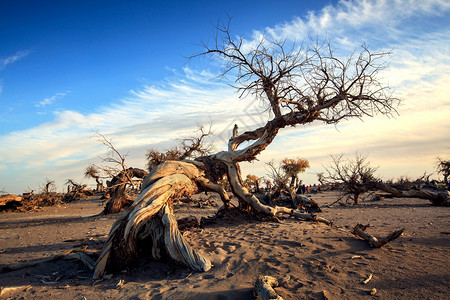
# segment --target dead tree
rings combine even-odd
[[[405,198],[415,198],[426,199],[430,201],[435,205],[442,206],[450,206],[450,191],[442,189],[438,189],[428,186],[429,187],[424,187],[420,189],[402,190],[391,186],[391,185],[383,183],[379,183],[377,188],[394,196],[394,197]]]
[[[254,46],[244,45],[244,39],[234,40],[227,27],[218,26],[215,41],[210,45],[205,44],[205,51],[196,56],[208,55],[224,62],[223,75],[234,73],[237,87],[242,96],[255,95],[266,103],[272,117],[264,126],[241,133],[234,129],[226,150],[184,161],[166,161],[156,166],[143,181],[141,194],[127,211],[113,224],[107,241],[96,265],[94,277],[102,276],[106,272],[114,272],[131,263],[142,250],[141,244],[156,258],[169,258],[197,271],[207,271],[211,266],[210,262],[193,249],[179,232],[171,203],[177,198],[206,190],[218,192],[226,209],[230,205],[230,198],[218,181],[226,175],[234,197],[248,209],[275,218],[283,214],[289,216],[330,224],[328,220],[287,207],[263,205],[243,184],[239,163],[245,161],[253,161],[274,140],[280,129],[293,126],[299,127],[315,122],[334,124],[349,118],[371,116],[377,113],[388,115],[395,111],[394,105],[397,101],[378,80],[378,74],[384,67],[383,60],[387,52],[372,52],[364,46],[359,54],[343,59],[334,55],[331,47],[314,45],[303,49],[291,48],[276,41],[262,40]]]
[[[207,129],[202,125],[198,125],[196,135],[189,137],[182,138],[178,140],[179,145],[167,150],[163,152],[155,149],[148,149],[147,154],[147,162],[148,170],[151,171],[155,167],[165,161],[180,161],[210,154],[212,147],[212,143],[205,140],[212,135],[211,127],[212,125],[211,123]]]
[[[100,178],[100,171],[98,167],[96,165],[92,164],[85,169],[85,174],[84,172],[85,177],[90,178],[94,178],[97,184],[96,189],[97,192],[103,192],[104,188],[103,183]]]
[[[273,191],[272,198],[275,198],[274,199],[279,197],[283,191],[285,191],[289,192],[288,181],[289,183],[289,177],[284,171],[281,165],[276,166],[274,161],[270,161],[272,162],[266,163],[267,168],[265,169],[268,171],[267,175],[271,180],[273,184]]]
[[[138,178],[143,179],[148,173],[144,170],[137,168],[133,168],[131,167],[126,169],[119,172],[113,177],[108,186],[109,199],[106,204],[103,213],[106,214],[112,214],[120,212],[123,209],[131,205],[134,200],[130,199],[126,192],[127,187],[136,184],[137,181],[133,178]]]
[[[66,183],[68,186],[68,192],[64,195],[63,200],[65,202],[69,202],[81,200],[89,196],[93,195],[93,191],[87,188],[86,184],[80,184],[71,179],[67,179]]]
[[[318,176],[321,183],[331,184],[335,184],[339,185],[343,193],[342,196],[337,200],[340,201],[344,196],[348,199],[352,199],[354,204],[358,206],[360,196],[364,193],[376,189],[380,180],[374,174],[377,169],[371,166],[366,157],[356,153],[355,159],[343,160],[343,154],[339,155],[331,155],[332,161],[328,166],[324,166],[325,170],[325,173],[319,173]]]
[[[123,209],[130,206],[133,202],[126,193],[127,186],[132,186],[141,182],[141,180],[137,180],[133,178],[137,178],[142,179],[149,174],[144,170],[137,168],[127,167],[125,161],[128,154],[122,154],[116,149],[111,140],[108,140],[105,136],[98,132],[96,132],[97,140],[106,146],[110,151],[106,157],[102,158],[103,162],[111,164],[113,166],[105,166],[99,167],[107,174],[113,178],[107,185],[107,192],[109,199],[104,208],[103,214],[112,214],[120,212]]]
[[[319,206],[313,199],[297,194],[294,188],[288,185],[289,179],[292,183],[292,177],[291,168],[286,171],[286,160],[285,158],[280,166],[275,166],[273,161],[266,164],[268,168],[269,173],[266,175],[274,182],[273,194],[270,194],[270,201],[273,201],[277,199],[283,198],[282,196],[288,197],[290,202],[288,205],[300,210],[307,211],[311,213],[322,212]],[[309,161],[299,159],[298,161]],[[295,163],[297,161],[291,160]]]
[[[443,175],[445,184],[449,184],[450,170],[450,160],[445,160],[439,157],[437,159],[438,161],[437,165],[438,173]]]

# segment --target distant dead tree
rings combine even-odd
[[[285,158],[282,162],[282,166],[281,166],[287,176],[291,178],[291,183],[290,181],[289,187],[291,188],[295,186],[298,179],[298,174],[306,171],[307,170],[305,169],[310,167],[309,161],[305,159],[299,158],[295,159]]]
[[[243,185],[239,163],[252,161],[273,142],[279,131],[286,127],[300,127],[313,123],[335,124],[346,119],[372,116],[378,113],[389,115],[396,112],[395,107],[398,101],[379,80],[381,71],[386,67],[384,60],[388,52],[372,52],[364,44],[361,50],[347,58],[337,57],[330,45],[311,42],[311,46],[301,48],[278,41],[263,38],[251,44],[229,32],[228,24],[217,24],[213,41],[204,45],[204,51],[192,57],[207,56],[223,64],[223,77],[233,76],[233,84],[243,98],[249,94],[266,104],[270,119],[263,126],[241,133],[234,125],[226,150],[198,157],[193,160],[164,161],[156,166],[143,181],[141,194],[129,209],[114,224],[95,268],[94,277],[101,277],[107,272],[116,272],[128,265],[136,258],[142,241],[153,248],[150,252],[156,260],[168,257],[197,271],[208,271],[212,263],[191,247],[179,230],[173,212],[172,202],[181,197],[187,196],[206,190],[218,192],[224,204],[222,209],[231,209],[230,198],[218,181],[226,177],[235,198],[248,213],[259,213],[274,218],[283,215],[330,224],[328,220],[292,208],[265,205]]]
[[[210,154],[212,147],[212,143],[205,140],[213,134],[211,130],[212,124],[210,124],[208,129],[202,125],[198,125],[196,135],[179,139],[179,145],[167,150],[163,152],[152,148],[147,150],[147,162],[148,170],[151,171],[155,167],[165,161],[179,161],[187,159],[192,159],[197,157],[206,155]]]
[[[67,179],[66,183],[68,187],[68,192],[64,195],[63,200],[65,202],[79,201],[89,196],[93,195],[93,194],[92,190],[88,189],[86,184],[80,184],[76,182],[72,179]]]
[[[343,193],[342,197],[340,197],[338,201],[342,200],[343,197],[347,197],[346,201],[352,199],[354,204],[358,206],[359,202],[360,196],[365,193],[376,189],[380,180],[374,174],[377,168],[370,166],[370,162],[367,161],[367,156],[363,156],[359,154],[356,154],[354,159],[349,159],[345,160],[343,154],[338,155],[331,155],[332,161],[329,165],[324,166],[325,172],[318,175],[321,182],[327,185],[333,184],[338,185]]]
[[[307,164],[309,167],[309,161],[302,159],[284,159],[280,165],[276,166],[273,161],[266,164],[269,172],[267,175],[273,182],[273,193],[267,195],[269,203],[274,201],[279,202],[279,200],[287,200],[284,205],[293,207],[293,208],[307,211],[311,213],[320,212],[321,210],[318,204],[313,199],[297,194],[293,185],[291,186],[293,181],[292,178],[294,175],[294,182],[298,180],[298,184],[301,184],[297,177],[296,171],[300,169],[299,173]]]
[[[450,160],[445,160],[439,157],[437,159],[437,167],[438,173],[443,175],[444,179],[444,181],[447,185],[449,183],[450,171]]]
[[[56,190],[55,181],[47,179],[42,189],[42,193],[49,194],[51,192],[55,192]]]
[[[107,147],[110,151],[107,156],[102,158],[102,161],[109,164],[104,166],[100,167],[105,173],[112,177],[112,179],[107,185],[107,192],[109,195],[109,199],[106,204],[103,213],[108,214],[118,213],[124,208],[132,204],[133,200],[129,198],[126,192],[127,186],[132,186],[141,182],[141,181],[148,173],[144,170],[138,168],[128,167],[125,162],[127,154],[121,154],[114,146],[111,140],[106,138],[102,133],[96,131],[96,136],[98,141]],[[141,180],[136,180],[133,178],[138,178]]]
[[[282,165],[276,165],[274,161],[273,161],[266,163],[267,168],[265,169],[268,171],[267,176],[271,180],[273,184],[272,187],[273,193],[272,197],[275,199],[278,198],[283,190],[289,191],[288,183],[290,178],[289,177],[284,171],[282,167]]]
[[[97,192],[101,192],[105,189],[104,188],[101,178],[100,180],[100,172],[99,168],[95,165],[94,164],[90,164],[85,170],[84,176],[88,178],[94,178],[97,184],[96,189]]]

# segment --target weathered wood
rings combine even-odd
[[[389,193],[395,197],[416,198],[426,199],[430,201],[435,205],[444,206],[450,206],[450,191],[445,190],[431,189],[423,188],[419,190],[413,190],[403,191],[390,186],[386,184],[381,184],[377,187],[383,191]]]
[[[32,287],[30,286],[32,285],[28,285],[26,286],[5,287],[1,287],[0,285],[0,297],[3,296],[8,293],[13,292],[20,290],[26,290]],[[10,299],[9,297],[6,299]]]
[[[257,297],[261,300],[283,300],[283,298],[277,294],[275,290],[273,288],[278,286],[278,282],[276,278],[269,276],[265,276],[259,275],[255,283],[255,293]]]
[[[395,231],[392,233],[383,238],[378,238],[365,232],[366,228],[370,227],[367,225],[358,224],[353,228],[352,233],[355,235],[369,242],[370,246],[375,248],[379,248],[383,246],[389,242],[398,238],[401,236],[405,229],[405,228]]]
[[[237,164],[231,163],[225,163],[228,167],[228,177],[233,193],[240,199],[246,202],[252,206],[256,210],[265,214],[275,217],[280,214],[287,214],[300,219],[305,220],[319,222],[324,223],[328,225],[332,225],[332,222],[324,218],[315,216],[316,215],[301,212],[300,210],[279,206],[272,207],[267,205],[262,204],[257,197],[256,197],[245,188],[240,179],[239,168]]]
[[[94,278],[102,277],[107,271],[115,271],[132,262],[139,252],[137,245],[140,240],[149,240],[151,245],[151,254],[156,259],[162,259],[162,253],[168,253],[170,257],[196,271],[207,271],[211,266],[210,262],[195,251],[191,247],[179,232],[176,220],[172,212],[172,200],[193,194],[197,191],[197,187],[189,177],[194,178],[199,174],[199,170],[180,162],[169,162],[164,164],[169,166],[167,170],[160,168],[160,174],[153,173],[149,174],[150,179],[146,178],[144,188],[141,194],[123,216],[117,219],[111,229],[108,239],[96,264]],[[165,176],[159,176],[162,172]],[[178,172],[186,174],[176,174]]]

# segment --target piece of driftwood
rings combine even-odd
[[[95,262],[86,255],[86,253],[97,253],[97,250],[91,250],[76,248],[78,249],[72,249],[67,251],[62,254],[53,255],[49,257],[32,261],[9,265],[5,266],[1,269],[1,273],[4,273],[12,271],[19,270],[36,266],[40,264],[51,262],[64,258],[80,260],[82,262],[92,270]]]
[[[267,276],[259,275],[255,283],[255,293],[257,297],[261,300],[273,300],[271,299],[279,300],[283,300],[283,298],[277,294],[275,290],[273,288],[278,286],[278,282],[276,278],[269,276]]]
[[[365,232],[366,228],[370,226],[368,225],[357,224],[353,229],[352,232],[355,235],[369,242],[370,246],[375,248],[379,248],[391,241],[396,239],[400,237],[404,231],[405,227],[392,233],[383,238],[376,238],[376,237]]]

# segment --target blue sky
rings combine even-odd
[[[93,131],[97,129],[112,139],[120,151],[129,152],[128,165],[145,168],[144,154],[147,148],[156,147],[162,150],[172,145],[177,137],[190,135],[198,123],[207,123],[212,119],[217,150],[225,149],[223,142],[234,124],[250,129],[266,121],[268,117],[251,99],[240,100],[234,90],[225,83],[216,80],[218,62],[202,59],[187,61],[186,57],[201,51],[200,43],[209,39],[213,26],[219,18],[226,20],[230,15],[232,35],[244,37],[249,44],[261,34],[301,42],[311,36],[329,39],[341,54],[346,56],[365,42],[372,49],[394,49],[389,59],[390,66],[382,75],[402,101],[397,118],[389,119],[381,116],[363,121],[350,121],[331,128],[321,124],[282,131],[273,144],[261,156],[259,162],[243,165],[244,173],[266,174],[264,163],[273,159],[280,160],[285,157],[303,157],[311,160],[311,173],[320,171],[329,160],[328,154],[345,152],[352,156],[356,150],[367,154],[379,168],[379,174],[387,178],[403,175],[420,176],[424,171],[433,172],[436,156],[449,157],[450,107],[448,83],[450,79],[450,2],[441,0],[374,1],[254,1],[2,1],[0,5],[0,190],[16,193],[38,188],[47,178],[56,181],[60,190],[67,178],[88,182],[82,176],[83,170],[90,162],[97,163],[106,150],[93,137]],[[313,184],[315,176],[305,173],[304,180]]]

